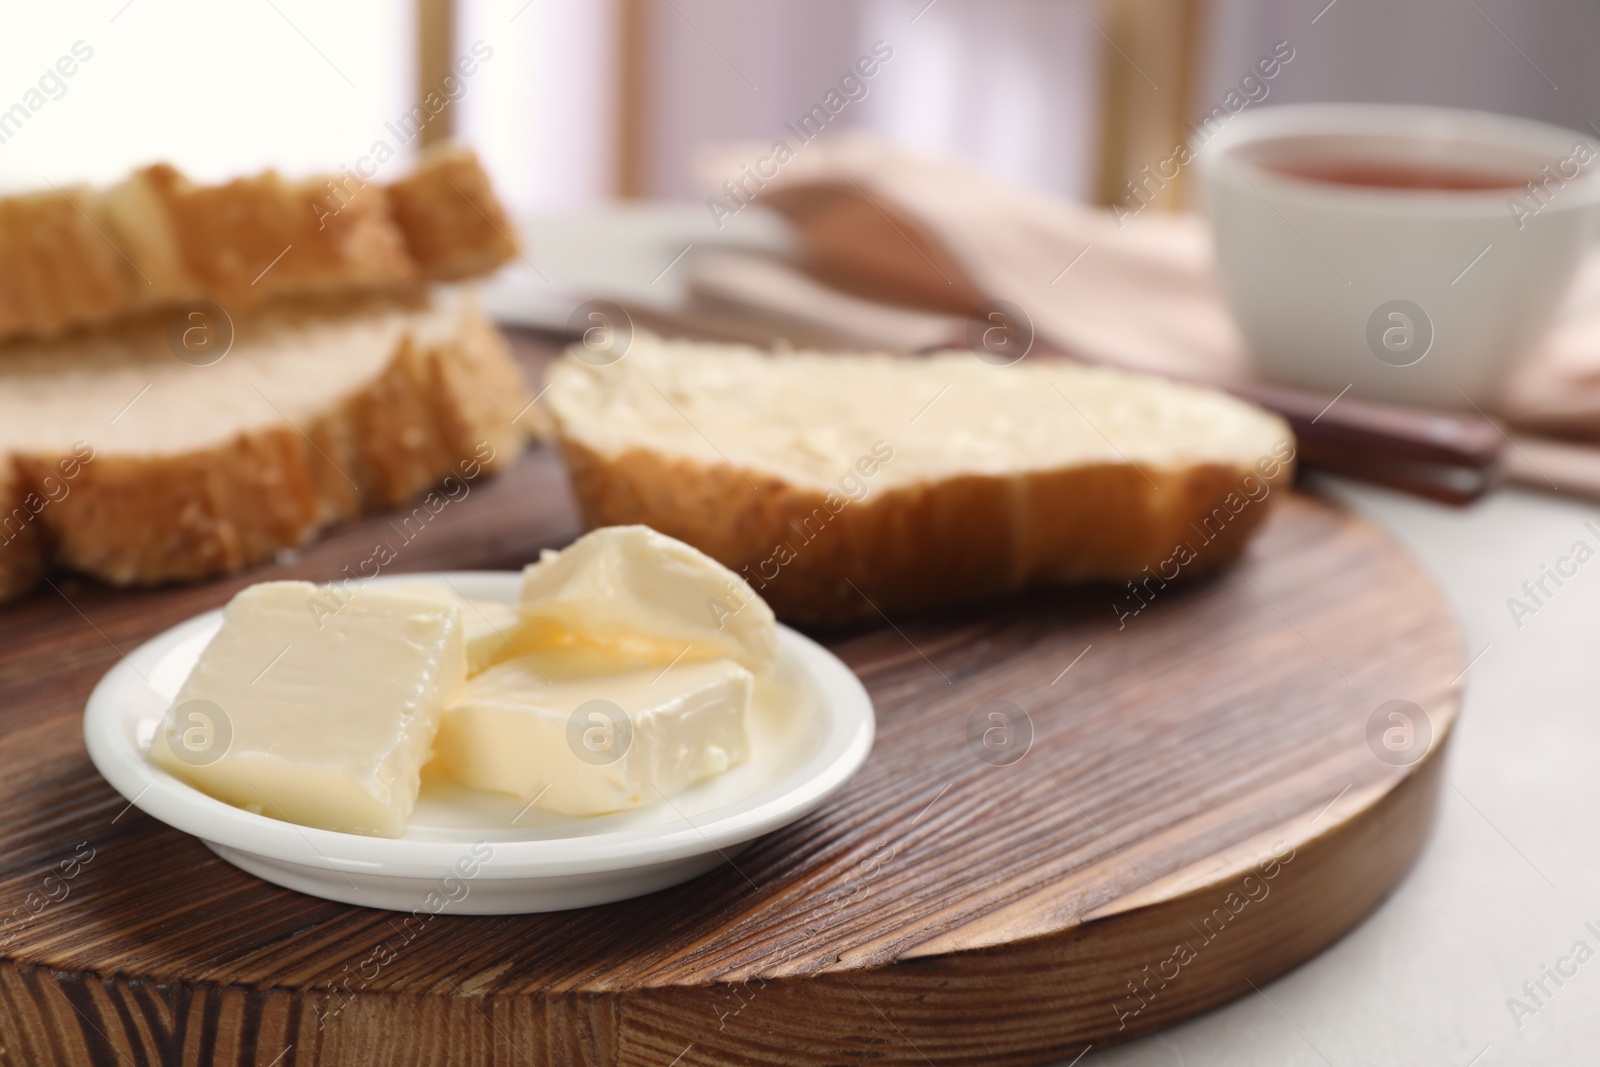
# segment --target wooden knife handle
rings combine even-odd
[[[1333,397],[1273,385],[1253,384],[1229,390],[1285,417],[1296,433],[1302,465],[1338,473],[1460,506],[1475,500],[1495,484],[1499,462],[1507,440],[1499,425],[1482,414],[1435,411],[1351,399],[1343,395]]]

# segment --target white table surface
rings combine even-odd
[[[1417,866],[1378,911],[1324,953],[1263,989],[1190,1021],[1121,1046],[1089,1050],[1078,1067],[1484,1067],[1600,1064],[1600,939],[1584,927],[1589,921],[1600,931],[1600,586],[1600,555],[1585,564],[1518,628],[1506,602],[1581,539],[1600,552],[1600,538],[1583,526],[1600,515],[1594,504],[1506,489],[1467,509],[1455,509],[1353,483],[1324,481],[1317,484],[1383,525],[1414,552],[1454,604],[1473,655],[1487,648],[1469,672],[1463,712],[1450,748],[1439,820]],[[1523,981],[1536,981],[1581,939],[1594,954],[1558,986],[1547,977],[1538,1007],[1522,990]],[[1515,1019],[1507,1001],[1514,996],[1535,1011]]]

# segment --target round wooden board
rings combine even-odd
[[[382,518],[342,529],[294,561],[199,587],[128,593],[71,582],[0,612],[0,787],[6,818],[0,826],[0,1063],[332,1065],[599,1064],[1040,1064],[1155,1028],[1246,993],[1321,950],[1366,915],[1406,872],[1432,820],[1463,661],[1460,637],[1440,594],[1406,553],[1364,522],[1315,499],[1284,495],[1239,567],[1192,588],[1162,590],[1120,629],[1108,587],[1049,593],[829,636],[828,644],[863,677],[877,706],[880,733],[871,759],[838,797],[798,824],[755,843],[709,876],[643,899],[569,913],[502,918],[412,917],[316,900],[257,881],[129,805],[97,776],[84,754],[79,717],[90,687],[124,650],[265,576],[332,579],[386,534]],[[401,552],[394,570],[513,568],[578,531],[557,458],[538,449],[509,474],[450,507]],[[1426,756],[1402,766],[1368,735],[1376,708],[1398,698],[1425,708],[1432,739]],[[981,744],[996,700],[1026,711],[999,754]]]

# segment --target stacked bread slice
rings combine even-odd
[[[272,172],[215,186],[194,185],[166,163],[145,167],[109,189],[59,189],[0,200],[0,340],[23,336],[51,337],[74,327],[115,321],[141,311],[207,298],[233,311],[286,296],[384,289],[421,282],[455,280],[489,272],[517,253],[507,219],[474,155],[456,148],[428,157],[412,174],[383,186],[350,175],[289,181]]]
[[[415,172],[386,186],[353,178],[289,181],[271,173],[214,187],[195,186],[165,164],[143,169],[112,188],[60,190],[0,200],[0,599],[26,591],[53,562],[123,585],[191,578],[231,570],[303,543],[323,525],[367,509],[397,504],[451,473],[492,471],[518,454],[526,388],[502,338],[459,287],[429,285],[487,273],[517,253],[508,222],[475,156],[456,149],[425,158]]]

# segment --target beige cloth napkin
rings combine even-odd
[[[1088,360],[1226,383],[1250,379],[1251,361],[1218,288],[1206,223],[1195,214],[1149,212],[1117,223],[1109,213],[1004,182],[954,160],[929,157],[865,133],[854,132],[807,143],[770,178],[754,178],[749,163],[767,152],[749,145],[721,145],[704,153],[696,170],[725,210],[742,211],[744,199],[774,207],[795,221],[812,258],[812,272],[841,288],[959,316],[984,299],[1009,300],[1027,311],[1041,340]],[[1600,255],[1589,258],[1553,332],[1511,375],[1495,412],[1517,426],[1600,439]],[[780,306],[796,289],[773,284],[768,302]],[[724,184],[729,175],[741,175],[743,192],[736,200]]]

